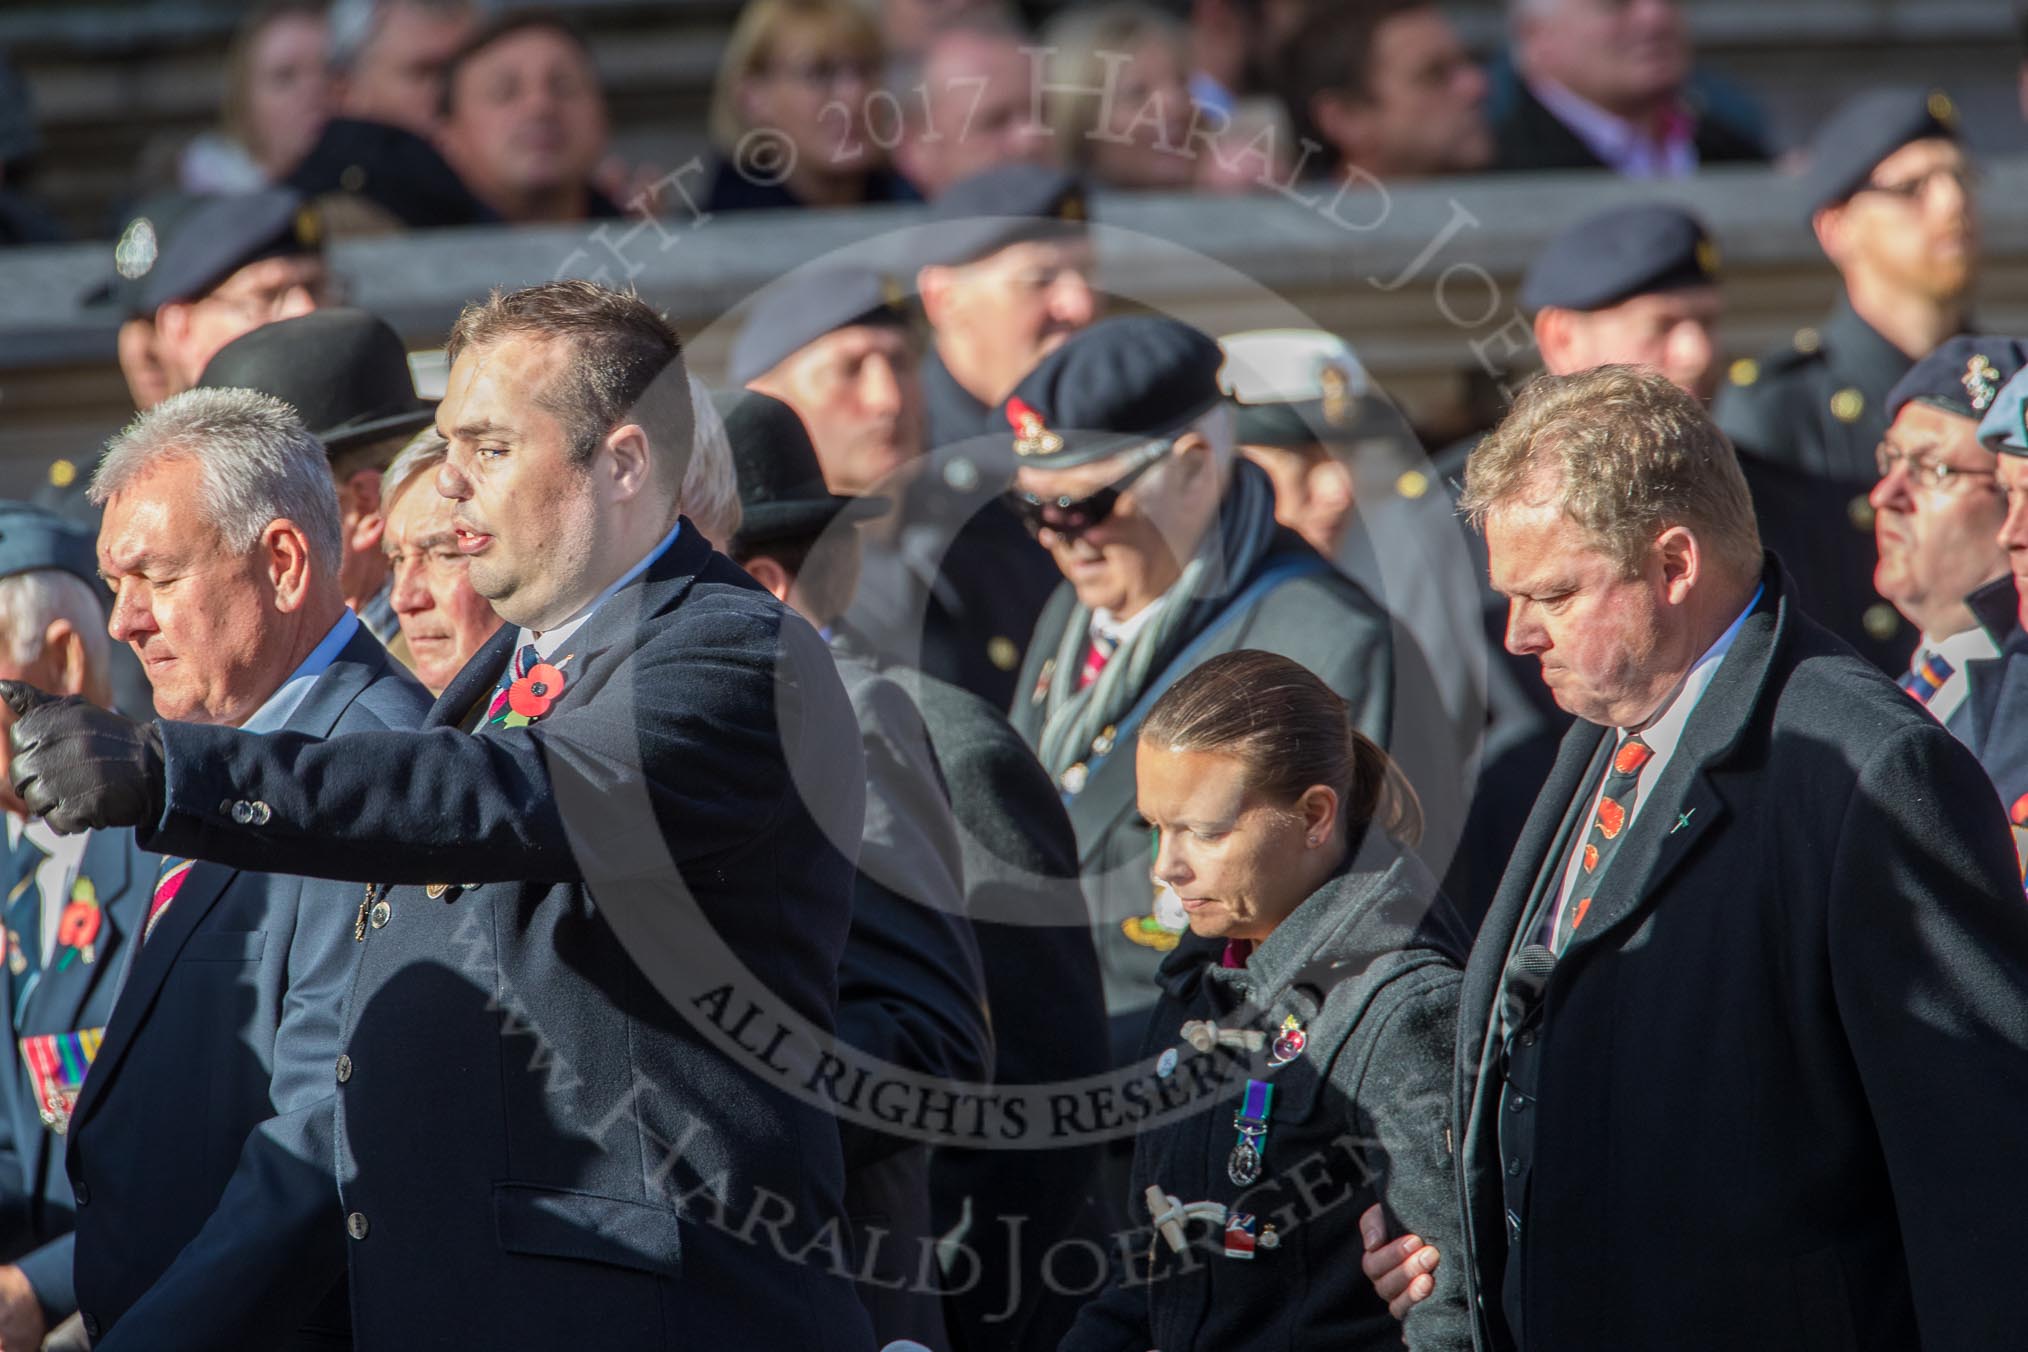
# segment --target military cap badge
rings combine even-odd
[[[1982,353],[1970,358],[1961,380],[1974,412],[1983,412],[1990,406],[1997,394],[2002,383],[1999,372]]]
[[[1350,419],[1352,403],[1350,382],[1344,370],[1332,363],[1325,362],[1319,372],[1321,411],[1326,422],[1333,427],[1343,427]]]
[[[1053,454],[1064,448],[1062,438],[1048,429],[1041,415],[1023,400],[1015,398],[1008,400],[1006,415],[1016,434],[1013,446],[1017,454],[1024,457]]]
[[[127,280],[136,280],[148,273],[156,261],[159,253],[159,243],[156,230],[151,220],[144,216],[136,218],[127,225],[116,245],[114,257],[116,271]]]

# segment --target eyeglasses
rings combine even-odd
[[[1933,490],[1944,490],[1954,482],[1968,482],[1980,479],[1997,480],[1996,471],[1968,469],[1924,458],[1916,453],[1899,449],[1883,441],[1876,449],[1875,460],[1879,476],[1884,480],[1898,467],[1904,467],[1910,483],[1917,487]]]
[[[1865,182],[1857,191],[1876,193],[1908,202],[1914,202],[1923,198],[1940,179],[1953,182],[1964,195],[1969,196],[1976,192],[1982,181],[1982,176],[1976,166],[1966,165],[1940,166],[1920,176],[1892,183]]]
[[[1048,498],[1017,490],[1005,494],[1008,504],[1032,536],[1038,536],[1044,527],[1066,539],[1074,538],[1106,521],[1130,485],[1166,456],[1174,443],[1165,441],[1151,445],[1143,453],[1141,459],[1117,479],[1082,498],[1059,496]]]

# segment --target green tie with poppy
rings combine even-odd
[[[1598,805],[1587,832],[1578,873],[1570,888],[1570,898],[1559,913],[1552,937],[1552,950],[1560,955],[1586,918],[1597,885],[1625,835],[1625,828],[1633,813],[1637,797],[1640,771],[1652,758],[1652,749],[1636,735],[1627,736],[1615,753],[1603,784]]]

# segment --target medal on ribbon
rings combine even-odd
[[[1234,1115],[1238,1138],[1228,1158],[1228,1177],[1238,1187],[1249,1187],[1259,1180],[1262,1170],[1262,1151],[1271,1111],[1273,1087],[1268,1081],[1249,1079],[1241,1109]]]
[[[91,1028],[63,1034],[48,1034],[21,1038],[18,1044],[31,1080],[38,1112],[47,1126],[58,1135],[64,1134],[86,1075],[103,1039],[104,1028]]]
[[[75,958],[88,965],[96,960],[95,942],[103,923],[103,912],[90,879],[81,876],[73,886],[70,900],[59,918],[56,943],[65,950],[54,966],[59,971],[66,969]]]
[[[1300,1057],[1306,1045],[1307,1035],[1298,1018],[1292,1014],[1285,1018],[1271,1045],[1269,1059],[1270,1067],[1280,1067]]]

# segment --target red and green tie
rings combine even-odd
[[[1579,869],[1552,933],[1552,950],[1560,955],[1587,916],[1597,884],[1625,836],[1636,803],[1641,769],[1652,759],[1653,751],[1638,735],[1629,735],[1618,747],[1604,780],[1598,806],[1586,835]]]

